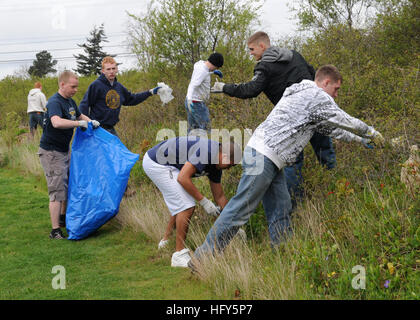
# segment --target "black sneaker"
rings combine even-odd
[[[66,215],[64,214],[60,214],[59,217],[59,226],[62,227],[66,227]]]
[[[54,229],[56,230],[52,230],[49,236],[52,239],[66,239],[66,238],[63,234],[61,230],[62,229]]]

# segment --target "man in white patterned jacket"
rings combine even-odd
[[[371,149],[376,144],[381,144],[385,141],[380,133],[360,120],[352,117],[338,107],[334,100],[342,83],[342,77],[337,68],[331,65],[325,65],[316,72],[315,81],[304,80],[287,88],[283,96],[264,122],[258,126],[245,149],[243,159],[243,173],[235,196],[228,202],[208,234],[205,241],[195,252],[195,257],[199,259],[203,255],[223,250],[236,233],[239,228],[247,222],[261,200],[266,214],[271,243],[275,245],[285,240],[290,231],[290,221],[291,203],[283,170],[285,166],[295,162],[296,158],[304,148],[316,131],[337,139],[362,143],[366,147]],[[192,261],[190,267],[194,268]]]

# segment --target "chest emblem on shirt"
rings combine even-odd
[[[116,109],[120,107],[120,97],[116,90],[109,90],[106,95],[105,101],[107,106],[112,109]]]
[[[70,120],[74,120],[72,121],[76,120],[76,112],[74,108],[72,107],[69,108]]]

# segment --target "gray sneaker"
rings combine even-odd
[[[62,229],[58,229],[56,230],[52,230],[49,236],[50,239],[66,239],[66,238],[63,234],[61,230]]]

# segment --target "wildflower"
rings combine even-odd
[[[387,263],[387,265],[389,272],[391,275],[395,272],[395,268],[392,263]]]
[[[384,284],[385,289],[386,288],[389,288],[390,281],[388,280],[386,280]]]
[[[329,191],[331,192],[328,192],[327,196],[332,195],[330,194],[334,194],[334,191]]]
[[[382,183],[380,185],[381,190],[382,189],[386,186]]]

